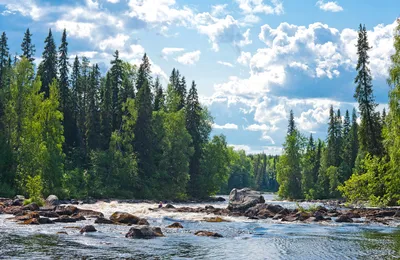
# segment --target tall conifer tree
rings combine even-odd
[[[28,61],[32,62],[35,60],[34,57],[36,51],[35,46],[36,45],[32,44],[32,38],[31,40],[32,35],[30,32],[29,28],[28,27],[24,35],[23,41],[21,45],[22,55],[19,57],[25,57],[29,60]]]
[[[41,92],[43,92],[46,98],[49,96],[49,87],[53,80],[53,79],[57,79],[57,52],[56,47],[52,33],[51,29],[49,29],[49,33],[45,40],[45,45],[44,50],[42,56],[42,61],[39,66],[38,73],[40,77],[42,83]]]

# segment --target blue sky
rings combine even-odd
[[[312,133],[317,137],[325,139],[330,104],[343,111],[356,106],[353,99],[355,74],[357,29],[360,22],[367,26],[370,43],[373,47],[370,52],[375,94],[380,109],[386,106],[388,87],[386,83],[387,71],[393,51],[392,40],[396,19],[399,15],[397,0],[300,0],[90,0],[73,1],[15,0],[0,0],[0,31],[6,31],[12,53],[20,53],[20,44],[26,27],[30,28],[37,51],[36,56],[39,63],[48,29],[52,28],[57,44],[60,40],[62,29],[67,28],[70,56],[86,56],[93,62],[99,63],[104,72],[108,67],[113,53],[118,48],[123,59],[138,64],[145,51],[150,56],[153,73],[163,78],[164,86],[171,71],[175,66],[190,81],[196,81],[203,104],[208,106],[215,120],[212,132],[225,134],[229,144],[249,152],[280,153],[285,135],[289,110],[293,109],[298,127],[306,136]]]

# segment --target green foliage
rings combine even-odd
[[[33,176],[35,177],[28,176],[26,185],[26,189],[29,196],[29,199],[24,201],[24,205],[29,204],[34,202],[40,206],[44,206],[44,201],[42,197],[43,187],[43,185],[42,180],[40,175]]]

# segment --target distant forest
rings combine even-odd
[[[167,88],[162,88],[159,78],[152,78],[151,65],[146,53],[138,67],[120,59],[119,52],[115,51],[107,73],[102,76],[98,64],[92,64],[87,57],[76,57],[69,61],[67,33],[64,29],[58,49],[50,29],[46,39],[41,61],[37,69],[34,64],[36,50],[28,28],[22,40],[20,56],[10,56],[6,33],[2,33],[0,40],[0,196],[11,196],[23,194],[38,202],[46,195],[55,194],[61,198],[78,198],[91,197],[175,199],[202,198],[221,192],[227,193],[233,188],[251,187],[258,190],[277,191],[276,172],[277,157],[263,154],[247,156],[243,151],[235,151],[227,145],[224,135],[210,137],[213,119],[205,107],[199,103],[196,82],[191,82],[188,89],[186,78],[173,68]]]
[[[394,46],[395,52],[391,57],[392,63],[388,72],[389,95],[388,114],[384,109],[382,113],[376,111],[377,105],[374,98],[371,72],[369,68],[369,59],[368,52],[371,48],[369,44],[365,26],[359,25],[357,48],[358,62],[355,66],[357,73],[354,80],[355,86],[354,98],[358,103],[360,117],[358,119],[356,110],[346,111],[343,115],[340,110],[334,111],[333,107],[330,108],[327,137],[326,141],[314,140],[312,135],[308,138],[304,137],[296,127],[293,113],[290,114],[286,139],[284,146],[284,151],[277,165],[277,180],[280,185],[278,194],[283,198],[296,199],[324,199],[345,197],[349,203],[359,203],[382,206],[387,205],[400,205],[400,19],[394,34]]]

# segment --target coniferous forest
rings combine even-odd
[[[20,193],[36,200],[53,193],[62,198],[94,197],[171,199],[204,198],[217,193],[227,193],[233,188],[249,187],[264,191],[278,191],[279,197],[291,199],[318,199],[345,198],[351,203],[368,202],[374,205],[400,205],[400,106],[400,24],[396,29],[394,45],[396,51],[391,58],[392,62],[388,78],[389,89],[389,111],[378,112],[374,97],[368,52],[370,47],[365,26],[359,25],[354,97],[358,104],[358,110],[344,111],[330,107],[326,140],[315,140],[312,135],[304,136],[297,128],[294,115],[291,110],[283,153],[280,157],[261,154],[247,155],[228,146],[224,135],[211,137],[212,117],[206,108],[200,104],[195,81],[188,83],[178,69],[172,69],[168,85],[163,88],[158,77],[153,78],[148,57],[144,55],[140,66],[130,64],[119,57],[119,52],[115,51],[108,70],[103,76],[98,66],[85,57],[69,59],[67,33],[64,29],[58,49],[51,31],[46,38],[41,63],[36,67],[34,61],[36,51],[31,32],[27,29],[22,41],[20,57],[10,55],[5,31],[0,37],[0,196],[11,196]]]
[[[278,193],[281,197],[295,199],[303,198],[308,199],[346,198],[349,203],[369,203],[373,205],[400,205],[400,171],[399,166],[400,152],[400,105],[400,21],[395,31],[394,44],[395,52],[391,57],[392,64],[389,70],[388,83],[390,87],[389,94],[389,110],[387,114],[385,108],[381,113],[377,111],[377,104],[374,98],[371,72],[369,68],[369,59],[368,52],[371,48],[368,41],[366,26],[359,25],[357,49],[358,59],[356,67],[354,99],[358,102],[358,111],[335,111],[332,106],[329,113],[328,130],[326,141],[314,140],[312,135],[308,138],[301,134],[296,127],[293,113],[290,114],[288,130],[284,147],[284,152],[277,165],[277,179],[280,185]]]
[[[267,190],[277,190],[275,175],[276,157],[261,155],[248,156],[243,152],[237,152],[228,147],[224,135],[210,137],[212,118],[207,109],[199,103],[196,82],[188,83],[178,70],[173,69],[167,87],[163,88],[158,77],[152,78],[151,65],[145,53],[139,67],[120,60],[119,52],[115,51],[106,75],[102,75],[98,66],[85,57],[76,57],[70,61],[68,51],[67,31],[63,31],[60,47],[56,46],[51,30],[46,38],[41,61],[37,69],[34,64],[36,51],[32,35],[28,28],[22,40],[20,56],[11,56],[5,31],[1,35],[0,52],[0,196],[11,196],[21,193],[36,201],[52,193],[62,198],[106,197],[125,198],[181,199],[190,198],[204,198],[219,192],[227,192],[234,187],[251,187]]]

